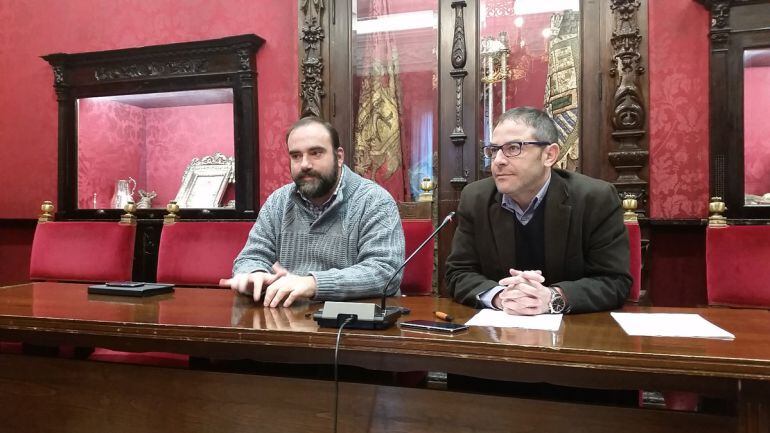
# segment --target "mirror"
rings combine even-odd
[[[164,208],[169,201],[174,199],[186,181],[190,182],[191,177],[183,178],[192,159],[198,160],[217,153],[232,158],[234,151],[233,89],[207,89],[201,90],[81,98],[77,100],[78,172],[78,207],[82,209],[120,208],[114,199],[118,192],[120,180],[134,179],[136,184],[126,193],[142,208]],[[228,182],[223,185],[217,184],[214,199],[187,203],[178,202],[181,207],[221,207],[234,198],[233,191],[225,190],[231,177],[231,171],[225,178]],[[230,197],[221,202],[221,195],[229,193]]]
[[[42,56],[53,68],[54,88],[58,99],[59,149],[57,219],[113,219],[123,213],[121,206],[131,199],[138,204],[137,218],[158,219],[159,212],[174,198],[183,197],[181,215],[185,218],[255,218],[258,204],[257,111],[256,53],[264,41],[256,35],[246,34],[217,39],[74,54],[59,53]],[[212,158],[225,160],[226,164],[204,170],[187,170],[192,161],[205,161]]]
[[[744,109],[744,199],[746,206],[770,206],[770,130],[770,124],[767,120],[767,114],[770,110],[770,48],[745,49],[743,53],[744,83],[743,93]]]

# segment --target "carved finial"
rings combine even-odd
[[[136,225],[136,217],[134,214],[137,208],[136,204],[132,201],[128,201],[124,206],[124,211],[127,213],[122,215],[120,220],[120,224],[129,225]]]
[[[419,183],[420,188],[423,192],[419,194],[417,202],[432,202],[433,198],[433,189],[435,189],[435,184],[430,177],[423,177],[422,181]]]
[[[709,206],[709,211],[711,214],[708,219],[709,220],[708,225],[711,228],[719,228],[727,226],[727,219],[723,215],[727,208],[721,197],[712,197]]]
[[[175,200],[171,200],[166,207],[168,214],[164,216],[164,225],[175,224],[179,219],[178,213],[180,208]]]
[[[47,200],[42,203],[41,208],[41,213],[38,219],[38,223],[43,223],[55,220],[54,219],[53,213],[54,209],[53,202]]]
[[[622,205],[625,211],[624,214],[624,221],[628,223],[638,223],[638,217],[636,212],[638,205],[638,200],[636,195],[631,193],[625,193],[622,201]]]

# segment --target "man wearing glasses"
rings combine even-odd
[[[478,308],[494,308],[518,315],[591,312],[616,308],[622,305],[628,295],[632,281],[629,272],[629,249],[619,196],[611,184],[576,173],[553,168],[559,157],[558,134],[554,122],[545,112],[529,107],[511,109],[501,115],[493,131],[490,144],[482,149],[485,156],[492,159],[491,177],[469,184],[462,192],[457,214],[458,223],[447,265],[446,277],[450,292],[456,301]]]

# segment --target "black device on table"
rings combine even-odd
[[[116,281],[114,282],[107,282],[103,284],[93,285],[88,287],[88,293],[92,294],[139,297],[143,297],[174,292],[174,284],[134,282],[132,281]]]
[[[399,323],[401,328],[412,330],[435,331],[453,333],[466,330],[470,327],[467,325],[445,322],[440,322],[425,320],[413,320]]]

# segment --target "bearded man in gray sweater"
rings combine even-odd
[[[387,281],[404,260],[404,236],[396,203],[388,192],[375,183],[356,174],[343,163],[344,155],[337,132],[332,125],[316,117],[307,117],[293,123],[286,136],[292,178],[294,182],[283,186],[271,194],[262,207],[244,248],[234,261],[233,277],[222,281],[222,285],[271,307],[288,306],[300,299],[323,300],[340,300],[380,296]],[[396,277],[387,291],[390,296],[399,293],[400,277]]]

